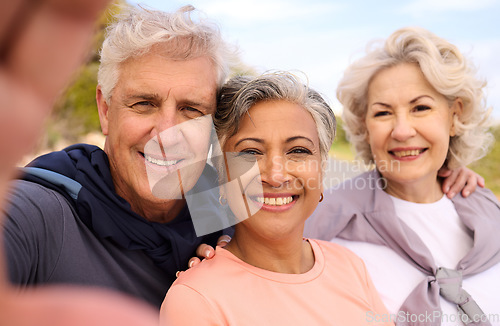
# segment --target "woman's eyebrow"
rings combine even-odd
[[[419,100],[425,97],[430,98],[428,99],[434,100],[434,98],[428,95],[423,95],[419,96],[415,98],[408,103],[413,104]]]
[[[244,138],[239,140],[234,146],[235,147],[239,145],[241,143],[245,141],[253,141],[259,143],[264,143],[264,140],[259,138],[255,138],[247,137],[249,138]]]
[[[310,138],[303,136],[294,136],[289,138],[285,141],[288,143],[292,142],[296,140],[305,140],[309,142],[313,145],[314,145],[314,143]]]

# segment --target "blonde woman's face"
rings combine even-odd
[[[402,64],[380,71],[372,80],[368,89],[368,107],[365,121],[368,133],[367,140],[369,142],[376,166],[390,185],[400,186],[404,184],[437,183],[437,173],[444,163],[448,153],[450,136],[454,136],[453,115],[460,113],[462,103],[458,100],[450,107],[446,98],[435,90],[426,80],[419,67],[415,64]]]

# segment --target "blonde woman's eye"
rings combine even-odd
[[[388,111],[379,111],[374,113],[374,117],[378,117],[390,115],[390,112]]]
[[[418,112],[427,111],[425,110],[430,110],[431,108],[429,106],[423,105],[419,105],[415,107],[414,110]]]

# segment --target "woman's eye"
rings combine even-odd
[[[253,149],[247,149],[240,151],[238,154],[238,156],[253,156],[258,155],[261,153],[257,150]]]
[[[390,115],[390,112],[388,111],[379,111],[374,113],[374,117],[378,117]]]
[[[424,105],[419,105],[415,107],[414,110],[415,111],[419,112],[428,110],[432,109],[428,106]]]
[[[298,148],[294,148],[288,152],[291,154],[312,154],[312,153],[309,149],[301,147],[296,147]]]

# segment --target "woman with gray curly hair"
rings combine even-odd
[[[235,77],[223,87],[214,121],[223,155],[217,164],[219,171],[226,171],[221,178],[221,205],[227,205],[239,222],[235,226],[234,238],[223,248],[217,246],[215,258],[204,261],[180,275],[167,294],[161,310],[162,325],[369,325],[365,315],[371,311],[382,315],[386,310],[376,292],[361,260],[343,247],[327,242],[303,238],[304,223],[322,199],[322,169],[335,134],[335,118],[331,109],[319,94],[288,73],[270,73],[255,78]]]
[[[492,139],[487,130],[488,110],[484,107],[483,94],[485,83],[475,78],[475,70],[454,45],[426,30],[419,28],[403,28],[393,33],[381,47],[372,47],[364,57],[355,62],[346,70],[337,90],[337,95],[344,108],[345,130],[363,162],[375,164],[375,169],[337,186],[325,195],[325,199],[306,226],[305,236],[337,242],[350,248],[364,260],[379,292],[392,316],[371,316],[373,320],[390,317],[398,324],[439,325],[468,323],[473,321],[478,325],[491,325],[491,313],[497,313],[500,299],[500,240],[496,233],[500,228],[500,206],[494,195],[488,189],[480,189],[465,198],[459,195],[450,200],[444,193],[438,171],[443,167],[453,169],[470,163],[485,155]]]

